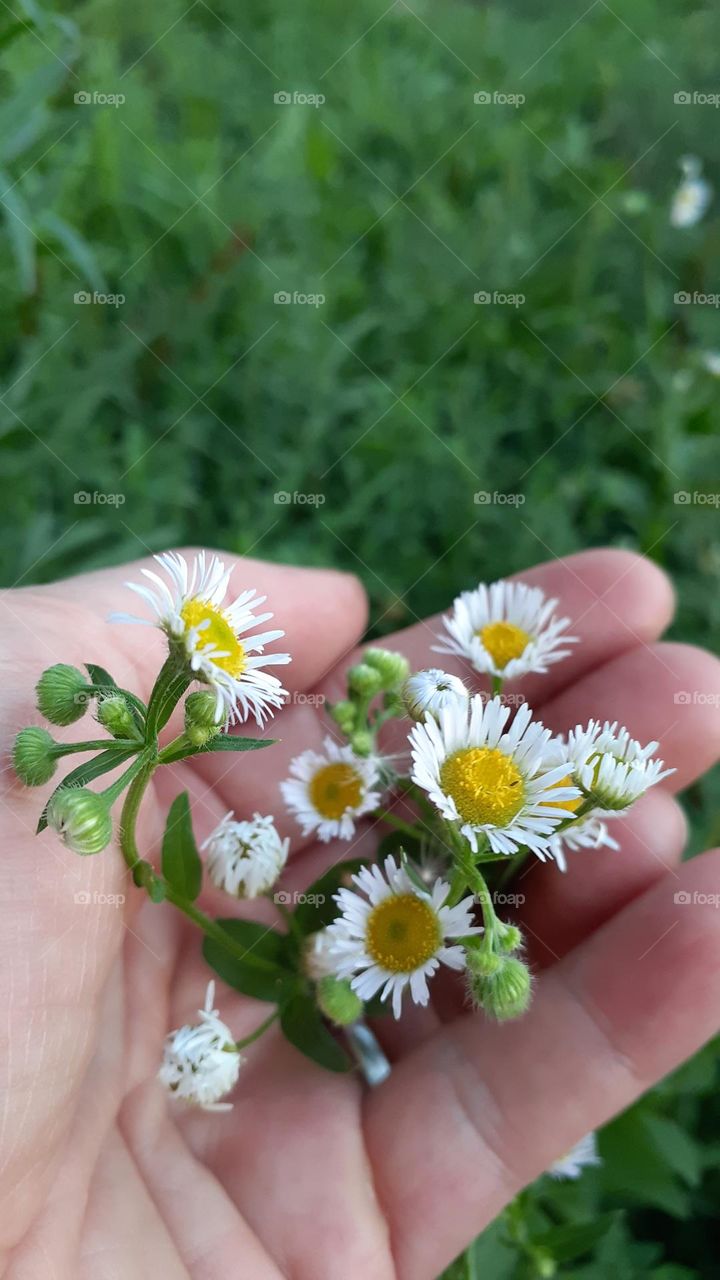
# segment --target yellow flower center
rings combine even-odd
[[[351,764],[339,762],[326,765],[319,769],[310,782],[309,789],[310,798],[315,808],[324,818],[339,819],[347,809],[356,807],[360,804],[363,794],[363,783],[359,774]]]
[[[511,623],[504,621],[497,621],[484,626],[476,633],[496,666],[502,669],[513,659],[519,658],[524,652],[532,637],[521,628]]]
[[[195,628],[204,623],[207,624],[197,633],[196,646],[201,652],[207,648],[212,648],[222,652],[223,656],[212,656],[212,663],[235,678],[241,675],[246,666],[246,655],[243,647],[222,611],[200,599],[195,598],[187,601],[181,609],[182,620],[188,628]]]
[[[497,748],[471,747],[462,749],[449,756],[440,768],[440,778],[443,790],[453,799],[462,820],[478,825],[506,826],[517,814],[524,803],[524,789],[522,776],[513,760]]]
[[[437,914],[428,903],[412,894],[396,895],[392,894],[379,903],[369,915],[366,933],[366,946],[368,953],[376,963],[392,973],[409,973],[421,966],[434,956],[442,942],[442,935]]]
[[[542,804],[565,810],[570,813],[574,813],[579,809],[583,802],[583,796],[581,795],[573,799],[568,799],[561,801],[549,800],[542,802]],[[552,785],[550,789],[569,787],[574,785],[572,777],[568,775]]]

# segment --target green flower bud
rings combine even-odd
[[[370,755],[374,747],[374,741],[372,733],[368,730],[362,729],[351,735],[350,744],[356,755],[365,758]]]
[[[535,1270],[535,1274],[542,1280],[551,1280],[557,1273],[557,1264],[555,1259],[545,1248],[538,1246],[534,1246],[531,1251],[531,1255]]]
[[[331,706],[329,709],[330,716],[345,734],[351,733],[355,725],[357,711],[355,705],[349,701],[339,701]]]
[[[381,648],[372,648],[365,651],[363,659],[364,663],[374,669],[381,675],[383,688],[391,688],[403,682],[408,678],[410,671],[410,665],[407,659],[400,653]]]
[[[500,959],[500,964],[495,972],[487,976],[470,973],[469,985],[473,1001],[485,1011],[487,1015],[499,1021],[510,1020],[521,1016],[530,1005],[532,978],[529,970],[523,962],[513,957],[506,957]]]
[[[496,932],[496,942],[500,951],[505,954],[509,954],[521,949],[524,942],[523,936],[519,928],[515,925],[504,923],[499,923]]]
[[[105,797],[86,788],[66,788],[58,791],[50,800],[47,810],[47,825],[57,832],[67,846],[77,853],[85,855],[98,853],[109,844],[112,837],[112,824],[109,805]]]
[[[383,681],[379,672],[364,662],[348,668],[348,686],[352,694],[365,698],[371,698],[383,688]]]
[[[467,945],[466,954],[466,966],[469,973],[475,977],[484,979],[497,973],[504,962],[503,957],[494,951],[489,950],[482,939],[475,939],[475,945],[471,942]]]
[[[98,701],[97,712],[97,718],[100,724],[115,738],[121,739],[138,738],[138,731],[136,723],[122,694],[109,694]]]
[[[357,1020],[362,1014],[364,1006],[362,1001],[352,989],[349,981],[328,976],[320,979],[317,985],[317,1000],[322,1013],[337,1026],[345,1026]]]
[[[78,720],[85,714],[92,696],[87,678],[76,668],[66,664],[56,664],[43,672],[36,686],[36,705],[41,714],[52,724],[66,726]]]
[[[189,694],[185,702],[185,734],[193,745],[197,747],[203,746],[217,736],[222,726],[222,715],[218,721],[217,712],[217,700],[215,694],[208,690],[200,690]]]
[[[16,737],[13,752],[13,765],[19,780],[28,786],[44,785],[56,771],[55,743],[48,731],[40,727],[28,727],[21,730]]]
[[[399,691],[392,691],[386,693],[383,699],[383,706],[386,711],[390,712],[393,716],[404,717],[406,713],[403,697]]]

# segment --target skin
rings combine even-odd
[[[628,553],[601,549],[541,566],[522,575],[559,598],[582,642],[568,659],[521,686],[545,722],[559,732],[594,715],[620,718],[640,739],[661,738],[661,754],[678,772],[614,826],[622,851],[583,851],[571,858],[568,874],[533,861],[516,887],[527,898],[520,912],[537,978],[529,1015],[500,1027],[469,1011],[454,980],[435,979],[432,1006],[377,1025],[395,1068],[386,1084],[369,1095],[356,1078],[331,1076],[298,1055],[274,1028],[250,1050],[228,1115],[187,1112],[170,1103],[154,1078],[166,1030],[194,1019],[208,982],[197,935],[169,906],[153,906],[133,889],[116,848],[84,860],[63,847],[52,833],[32,835],[48,787],[24,790],[7,768],[2,777],[0,889],[0,1266],[14,1280],[212,1279],[237,1273],[254,1280],[337,1280],[339,1262],[345,1280],[431,1280],[514,1195],[590,1129],[602,1124],[703,1044],[717,1030],[720,912],[701,902],[677,905],[679,891],[713,893],[720,869],[717,850],[680,866],[686,826],[671,792],[701,774],[717,759],[720,715],[706,696],[718,690],[720,665],[709,653],[657,641],[673,613],[672,590],[658,568]],[[47,586],[2,593],[2,722],[6,752],[18,727],[39,722],[31,692],[42,669],[54,662],[99,661],[124,684],[147,696],[165,648],[155,630],[106,625],[109,611],[135,608],[122,581],[138,579],[138,564]],[[265,751],[166,769],[141,813],[140,847],[154,855],[169,800],[182,788],[190,789],[196,834],[202,840],[226,811],[274,813],[294,844],[283,885],[300,890],[326,866],[351,852],[348,845],[313,846],[283,814],[277,787],[295,753],[321,743],[328,723],[318,706],[296,697],[269,730],[283,741]],[[291,689],[337,697],[367,616],[358,581],[344,575],[242,561],[234,571],[232,589],[253,585],[267,593],[294,663],[279,672]],[[239,1039],[263,1021],[269,1008],[219,987],[215,1002]],[[432,618],[385,641],[407,653],[416,668],[439,662],[430,650],[440,628]],[[200,902],[209,912],[231,914],[234,904],[212,890]],[[378,829],[367,823],[351,850],[372,855]],[[95,735],[88,719],[55,734],[68,742]],[[703,699],[675,704],[676,691],[700,691]],[[270,906],[241,911],[271,921]],[[122,908],[98,896],[125,894]],[[461,664],[446,658],[448,669],[467,676]]]

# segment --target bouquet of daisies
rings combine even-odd
[[[464,984],[468,1003],[498,1021],[523,1016],[532,998],[532,979],[519,926],[496,908],[510,899],[509,885],[529,858],[564,869],[568,859],[587,849],[617,848],[611,822],[670,772],[654,756],[657,743],[640,744],[617,724],[594,720],[559,737],[543,726],[514,686],[519,677],[544,673],[570,653],[569,619],[555,615],[558,602],[520,581],[482,585],[457,597],[434,647],[465,667],[465,679],[437,668],[412,672],[403,654],[372,646],[347,670],[344,696],[319,713],[328,716],[322,750],[310,747],[294,759],[276,797],[303,835],[334,846],[322,876],[301,893],[289,894],[282,886],[292,838],[278,831],[274,815],[229,813],[198,847],[187,793],[179,794],[170,806],[159,860],[139,847],[137,826],[144,795],[158,769],[203,754],[272,750],[272,737],[251,737],[240,727],[253,720],[261,731],[288,696],[271,669],[292,659],[271,647],[284,636],[253,589],[229,599],[229,573],[217,556],[156,556],[160,572],[143,570],[145,582],[128,584],[155,617],[116,616],[114,620],[158,626],[167,638],[167,655],[146,703],[97,664],[52,666],[37,681],[37,709],[52,726],[69,726],[93,709],[101,736],[67,745],[41,726],[23,728],[14,743],[14,770],[28,787],[47,784],[63,758],[76,752],[88,757],[54,789],[39,819],[80,855],[95,855],[116,840],[134,884],[153,901],[178,910],[198,927],[209,970],[230,987],[270,1007],[251,1034],[238,1041],[214,1008],[215,979],[210,980],[199,1020],[168,1034],[158,1076],[173,1096],[206,1109],[223,1110],[240,1074],[244,1050],[274,1024],[298,1050],[331,1071],[361,1070],[370,1085],[382,1080],[390,1068],[369,1022],[385,1014],[400,1018],[407,1003],[427,1005],[434,976],[445,967]],[[277,928],[237,914],[211,915],[198,904],[219,892],[234,900],[268,898],[277,914]],[[372,829],[377,834],[377,858],[369,863],[353,856],[354,845]],[[100,790],[88,785],[112,772],[115,779]]]

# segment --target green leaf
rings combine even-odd
[[[85,667],[93,684],[103,688],[118,689],[117,683],[111,675],[102,667],[96,664],[90,663],[84,663]]]
[[[291,963],[287,938],[276,931],[258,922],[236,919],[219,919],[214,922],[227,934],[233,949],[229,949],[216,939],[206,937],[203,944],[203,955],[209,965],[231,988],[260,1000],[275,1002],[290,996],[300,980]]]
[[[298,992],[282,1005],[280,1012],[281,1025],[286,1038],[303,1054],[326,1069],[335,1072],[346,1072],[352,1068],[352,1061],[325,1024],[313,998],[305,992]]]
[[[137,748],[109,748],[67,774],[49,798],[39,820],[36,830],[37,835],[47,828],[47,808],[54,795],[62,788],[70,786],[84,786],[128,760],[139,751],[140,743]]]
[[[148,740],[156,736],[169,720],[176,705],[191,682],[191,677],[187,668],[177,666],[175,657],[171,655],[166,661],[158,676],[151,694],[146,717]]]
[[[196,899],[200,891],[202,880],[202,865],[195,841],[190,814],[188,792],[183,792],[174,799],[169,811],[162,846],[162,872],[169,884],[185,899],[191,902]]]
[[[548,1251],[557,1262],[569,1262],[589,1252],[606,1235],[619,1219],[620,1214],[610,1212],[587,1222],[573,1223],[555,1227],[533,1238],[532,1245]]]
[[[332,895],[337,892],[347,876],[358,871],[363,864],[362,860],[356,859],[337,863],[308,887],[294,913],[294,921],[304,935],[316,932],[331,922],[339,914]]]
[[[100,688],[119,693],[125,697],[129,709],[137,725],[144,733],[145,721],[145,707],[141,700],[127,690],[120,688],[112,676],[101,666],[91,663],[84,663],[92,683]]]
[[[260,740],[235,736],[229,737],[222,735],[201,747],[188,747],[180,746],[175,750],[162,755],[162,763],[173,763],[202,754],[219,753],[230,753],[250,751],[272,745],[278,740],[270,739]]]

